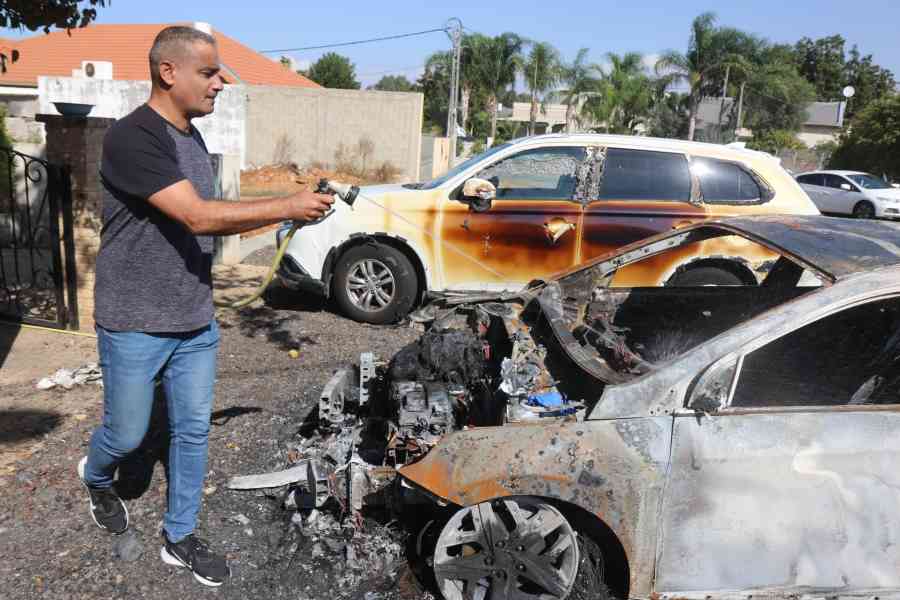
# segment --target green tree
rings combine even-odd
[[[854,86],[855,94],[848,103],[845,115],[846,119],[852,119],[856,112],[863,110],[870,102],[894,91],[896,83],[892,72],[875,64],[871,55],[862,56],[856,44],[845,55],[845,41],[840,34],[815,40],[803,37],[794,47],[794,59],[802,75],[815,86],[817,99],[824,101],[843,100],[842,91],[846,85]]]
[[[665,52],[656,63],[655,70],[657,74],[666,85],[685,81],[689,88],[689,125],[687,139],[694,139],[696,127],[696,115],[701,99],[705,96],[720,96],[725,80],[732,70],[740,69],[747,61],[742,56],[752,52],[761,43],[758,38],[734,28],[715,26],[716,16],[710,11],[697,16],[692,23],[687,51],[683,54],[672,50]]]
[[[582,109],[587,98],[600,92],[602,85],[601,80],[603,73],[599,66],[587,61],[589,48],[581,48],[572,62],[562,64],[560,68],[560,82],[564,87],[551,95],[555,99],[566,105],[566,132],[574,132],[586,116],[594,117],[589,107],[582,116]]]
[[[841,99],[841,89],[846,85],[844,70],[844,39],[839,34],[815,40],[805,37],[800,39],[795,45],[796,62],[801,75],[815,87],[816,96],[823,101]]]
[[[754,134],[753,138],[747,145],[749,148],[766,152],[776,155],[783,150],[801,150],[806,147],[796,136],[794,132],[789,130],[774,130],[770,129],[762,132],[754,130]]]
[[[491,38],[481,37],[471,39],[471,63],[472,79],[487,94],[487,109],[491,116],[490,138],[496,138],[498,109],[498,98],[506,89],[515,83],[516,75],[521,71],[523,39],[514,33],[507,32]]]
[[[657,61],[655,67],[656,73],[669,83],[686,82],[689,87],[689,126],[687,140],[693,140],[696,127],[696,116],[703,90],[713,70],[719,67],[714,49],[715,25],[715,14],[707,11],[695,18],[692,23],[687,52],[683,54],[673,50],[665,52]]]
[[[895,179],[900,178],[900,94],[891,94],[870,102],[868,106],[861,110],[853,120],[852,125],[840,138],[838,146],[832,154],[828,162],[829,168],[842,168],[863,170]]]
[[[685,138],[688,132],[689,120],[688,108],[689,100],[689,95],[666,90],[664,85],[655,86],[653,103],[648,116],[648,135],[656,137],[678,139]]]
[[[385,75],[375,84],[369,88],[380,91],[410,92],[415,90],[415,85],[402,75]]]
[[[873,101],[891,93],[895,90],[896,82],[891,71],[875,64],[871,55],[861,56],[855,44],[850,51],[848,60],[844,63],[844,76],[846,83],[855,89],[855,95],[849,100],[845,117],[851,119],[860,110],[865,108]]]
[[[463,35],[460,58],[460,72],[459,125],[464,131],[469,131],[469,119],[473,94],[480,91],[478,87],[479,83],[473,68],[473,57],[476,49],[480,47],[480,39],[487,39],[480,34]],[[439,74],[445,75],[447,84],[442,99],[432,98],[432,103],[436,106],[442,106],[445,121],[441,125],[442,129],[446,127],[446,113],[449,101],[449,85],[453,60],[452,53],[448,51],[440,51],[430,55],[426,62],[425,73]],[[426,98],[426,106],[430,100]]]
[[[746,85],[746,92],[744,96],[744,116],[742,125],[752,128],[755,135],[765,136],[767,131],[798,131],[807,117],[805,108],[816,99],[815,87],[800,74],[795,64],[784,55],[783,47],[763,45],[754,58],[755,63],[746,71],[742,80]]]
[[[347,89],[360,89],[360,83],[356,80],[355,67],[348,58],[333,52],[328,52],[318,59],[304,74],[310,79],[326,88]]]
[[[596,123],[603,123],[606,133],[615,133],[632,134],[636,126],[647,119],[653,99],[653,88],[652,83],[644,71],[642,54],[632,52],[621,55],[610,53],[606,54],[610,66],[602,74],[598,92],[588,97],[583,109],[591,115]]]
[[[449,52],[439,52],[431,55],[426,62],[424,69],[417,81],[417,88],[424,94],[423,119],[426,129],[438,131],[444,131],[446,125],[449,100],[452,58]]]
[[[558,52],[551,44],[544,42],[534,42],[524,66],[524,76],[530,90],[530,117],[527,135],[534,135],[538,109],[538,98],[546,93],[558,83],[560,74],[560,57]]]

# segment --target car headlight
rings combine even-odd
[[[900,198],[882,197],[878,196],[877,199],[878,200],[882,202],[894,204],[900,203]]]

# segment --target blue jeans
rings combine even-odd
[[[101,488],[111,486],[118,463],[140,445],[149,427],[156,381],[161,379],[167,401],[170,436],[168,506],[164,519],[164,529],[170,541],[177,542],[193,532],[199,510],[207,464],[208,437],[213,398],[219,330],[214,320],[208,327],[185,333],[157,334],[109,331],[97,325],[98,349],[104,387],[104,413],[102,423],[92,434],[85,472],[86,484]]]

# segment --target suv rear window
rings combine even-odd
[[[823,174],[810,174],[808,175],[802,175],[797,177],[798,183],[814,185],[823,186]]]
[[[686,158],[682,154],[628,149],[608,148],[603,169],[603,177],[599,195],[600,200],[636,200],[689,201],[691,188],[690,175]]]
[[[759,186],[747,171],[736,163],[706,158],[694,158],[691,163],[691,170],[698,177],[703,196],[703,200],[707,203],[738,204],[748,204],[760,202],[762,198],[762,192]]]

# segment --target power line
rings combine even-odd
[[[405,38],[428,34],[438,32],[446,32],[447,28],[437,28],[427,30],[368,39],[337,43],[312,46],[292,48],[267,50],[260,50],[259,53],[274,53],[295,52],[349,46]]]
[[[406,73],[414,70],[423,69],[427,65],[425,64],[416,65],[407,67],[400,67],[382,71],[374,72],[360,73],[356,76],[360,77],[364,77],[382,75],[398,73]]]

